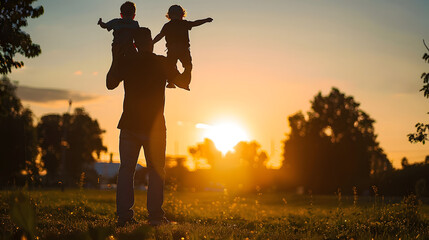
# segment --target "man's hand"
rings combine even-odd
[[[209,17],[210,18],[206,18],[206,22],[212,22],[213,20],[213,19]]]

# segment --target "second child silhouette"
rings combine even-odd
[[[194,21],[188,21],[183,19],[186,15],[186,11],[179,5],[172,5],[169,9],[166,16],[170,21],[164,25],[160,32],[153,40],[154,44],[160,40],[165,36],[167,51],[167,59],[169,64],[176,65],[179,59],[182,64],[184,70],[183,74],[189,76],[189,82],[183,89],[190,90],[189,86],[191,77],[192,65],[192,60],[189,47],[190,49],[189,31],[194,27],[199,26],[205,23],[212,22],[213,20],[212,18],[208,18]],[[173,83],[170,83],[166,86],[169,88],[173,88],[175,87]]]

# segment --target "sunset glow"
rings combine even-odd
[[[415,123],[427,121],[428,100],[421,93],[420,73],[427,72],[427,64],[420,57],[426,51],[421,39],[429,40],[428,15],[429,4],[425,1],[417,1],[412,4],[404,1],[275,1],[267,3],[263,1],[184,1],[179,2],[187,11],[187,21],[212,17],[215,21],[190,31],[192,59],[193,63],[191,91],[179,89],[167,89],[165,111],[167,130],[167,154],[189,156],[188,148],[201,141],[203,137],[210,137],[223,152],[228,151],[241,139],[246,139],[246,133],[261,145],[261,149],[269,152],[271,162],[281,163],[283,159],[283,143],[289,130],[287,118],[298,111],[307,111],[310,107],[309,102],[320,91],[325,95],[333,86],[353,97],[376,122],[375,128],[380,144],[395,167],[401,167],[401,159],[406,156],[410,162],[423,161],[428,152],[427,144],[409,144],[407,134],[413,132]],[[68,99],[74,100],[72,108],[83,107],[106,131],[103,135],[103,141],[108,148],[108,153],[100,158],[108,160],[113,152],[113,161],[119,162],[119,132],[117,125],[122,112],[123,85],[112,91],[106,90],[105,81],[112,59],[111,46],[113,37],[111,33],[99,28],[97,21],[100,16],[106,20],[120,17],[119,8],[123,1],[60,1],[38,0],[35,5],[43,5],[45,12],[40,18],[29,20],[25,30],[42,49],[42,54],[36,58],[24,59],[25,67],[14,71],[8,76],[11,80],[19,82],[18,94],[25,106],[29,106],[37,118],[50,113],[65,113],[68,109]],[[159,33],[166,21],[165,14],[172,3],[168,1],[135,1],[137,9],[135,19],[141,26],[148,27],[154,36]],[[220,122],[234,122],[233,131],[224,133],[216,128]],[[165,39],[154,45],[154,53],[166,56]],[[211,124],[208,128],[195,128],[196,123]]]
[[[221,151],[224,154],[229,151],[233,150],[233,148],[238,142],[243,141],[249,141],[248,134],[238,124],[227,122],[223,123],[212,125],[198,123],[195,127],[200,128],[205,130],[204,137],[212,140],[215,144],[217,149]]]
[[[78,0],[0,0],[0,207],[0,239],[99,239],[329,239],[340,236],[345,239],[429,239],[429,1],[379,0],[354,1],[328,0],[277,0],[273,1],[239,0],[198,1]]]

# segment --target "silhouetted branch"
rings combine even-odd
[[[429,51],[429,48],[426,44],[424,38],[423,40],[424,46],[425,46],[428,51]]]

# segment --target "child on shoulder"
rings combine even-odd
[[[189,31],[194,27],[199,26],[205,23],[214,21],[210,18],[193,21],[188,21],[183,19],[186,15],[186,11],[182,7],[178,5],[174,5],[170,7],[166,16],[170,21],[164,25],[160,32],[153,40],[154,44],[160,40],[165,36],[167,51],[167,59],[170,64],[175,65],[179,59],[182,64],[184,70],[183,74],[188,74],[190,79],[191,72],[192,68],[192,59],[190,53],[190,49]],[[170,83],[166,87],[175,88],[174,84]],[[184,89],[190,90],[189,87],[190,81]]]
[[[120,9],[121,13],[120,14],[121,18],[116,18],[111,20],[107,22],[103,22],[101,18],[99,19],[98,24],[101,28],[106,29],[109,31],[113,30],[112,56],[112,63],[106,78],[116,74],[118,70],[118,62],[120,57],[131,54],[136,52],[133,41],[133,29],[139,28],[138,22],[134,20],[135,16],[136,8],[134,2],[127,1],[121,5]]]

